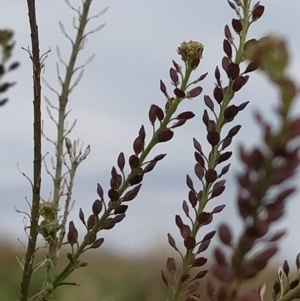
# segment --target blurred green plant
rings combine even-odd
[[[0,28],[0,47],[1,51],[0,68],[0,97],[1,97],[3,93],[7,92],[9,88],[15,85],[15,82],[11,82],[3,81],[4,75],[9,72],[13,71],[19,67],[19,62],[17,62],[9,63],[15,43],[12,41],[13,37],[13,31],[6,29],[1,30]],[[0,98],[0,106],[3,106],[8,102],[9,98],[7,97],[5,98]]]

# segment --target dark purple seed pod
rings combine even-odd
[[[80,208],[79,213],[79,217],[83,224],[85,225],[85,219],[84,214],[82,210],[82,208]]]
[[[174,274],[176,270],[176,263],[174,258],[168,257],[166,263],[166,267],[169,273]]]
[[[220,141],[220,134],[216,131],[209,131],[207,135],[207,140],[212,146],[216,146]]]
[[[144,141],[146,136],[144,125],[142,125],[139,131],[139,136],[140,138],[144,145]]]
[[[208,270],[201,270],[203,271],[199,271],[194,278],[195,279],[201,279],[205,277],[208,272]]]
[[[153,105],[150,106],[149,113],[149,119],[151,124],[154,125],[156,118],[156,105],[151,104]]]
[[[231,120],[229,121],[233,120],[233,118],[237,115],[239,111],[237,106],[233,105],[232,105],[228,107],[227,107],[224,112],[224,117],[226,121]]]
[[[112,221],[109,221],[105,222],[101,228],[101,229],[105,230],[109,230],[113,228],[115,225],[116,224]]]
[[[97,222],[97,215],[96,217],[93,213],[92,215],[90,215],[87,221],[87,226],[88,230],[91,230]]]
[[[194,58],[191,63],[191,69],[195,70],[198,66],[200,62],[200,59],[198,58]]]
[[[178,215],[176,215],[175,218],[175,222],[177,226],[180,230],[182,230],[184,226],[183,222],[180,216]]]
[[[195,193],[191,190],[190,189],[188,196],[189,201],[193,208],[195,208],[195,205],[196,207],[198,200],[197,202],[197,197]]]
[[[172,138],[174,134],[174,132],[169,129],[166,129],[162,131],[158,136],[158,142],[166,142],[172,139]]]
[[[213,94],[216,101],[220,104],[223,100],[224,96],[223,89],[217,86],[216,86],[213,91]]]
[[[239,76],[234,82],[232,88],[233,91],[236,92],[238,91],[247,83],[249,76]]]
[[[132,170],[133,169],[134,169],[138,167],[139,165],[139,158],[135,155],[131,155],[129,158],[129,164]]]
[[[171,247],[172,247],[177,251],[178,250],[176,244],[175,240],[174,239],[171,235],[171,234],[168,233],[167,235],[168,239],[168,241]]]
[[[202,93],[203,89],[202,87],[198,86],[196,87],[191,90],[187,92],[187,96],[189,99],[194,98],[198,96]]]
[[[214,230],[212,231],[211,231],[204,236],[202,240],[203,241],[211,240],[214,236],[216,233],[216,231]]]
[[[155,162],[153,161],[157,162],[163,159],[166,155],[167,154],[162,154],[155,156],[153,160],[151,161]]]
[[[186,250],[191,250],[195,248],[196,244],[196,242],[195,238],[191,236],[187,236],[186,238],[185,236],[184,242],[184,246],[188,249]]]
[[[227,205],[222,204],[224,205],[219,205],[214,208],[211,213],[214,214],[221,212],[226,206]],[[224,186],[219,186],[222,187]]]
[[[296,261],[295,259],[297,269],[299,272],[300,268],[300,253],[298,253],[296,257]]]
[[[249,73],[254,71],[258,69],[259,67],[259,63],[255,61],[253,61],[249,63],[244,72],[245,73]]]
[[[67,236],[68,243],[72,246],[77,243],[78,239],[78,232],[75,226],[73,221],[70,221],[69,224],[69,228]]]
[[[160,82],[160,89],[163,94],[167,97],[168,97],[167,92],[166,86],[165,85],[161,79]]]
[[[218,230],[219,237],[222,243],[228,246],[231,246],[232,240],[232,234],[230,229],[229,228],[226,224],[221,224],[219,227],[219,232]]]
[[[181,71],[181,68],[178,63],[176,63],[173,59],[172,61],[173,65],[176,71],[179,72]]]
[[[220,87],[221,85],[221,81],[220,80],[221,76],[220,71],[218,67],[219,66],[216,66],[215,71],[215,77],[217,82]]]
[[[219,164],[226,161],[232,156],[232,152],[228,151],[230,152],[226,152],[222,154],[220,154],[219,158],[218,156],[217,164]]]
[[[198,180],[202,180],[203,177],[205,172],[204,168],[198,163],[196,163],[194,169],[195,175],[200,179]]]
[[[227,39],[224,39],[223,42],[223,49],[228,58],[230,58],[231,60],[232,56],[232,49],[231,45]]]
[[[135,153],[136,156],[140,154],[143,150],[144,146],[144,144],[140,136],[138,136],[134,141],[133,145],[133,149]]]
[[[180,88],[175,88],[174,91],[175,96],[178,98],[185,98],[185,92],[179,89]]]
[[[125,214],[119,214],[115,216],[112,221],[116,224],[116,223],[120,223],[126,216]]]
[[[173,129],[177,127],[179,127],[185,124],[187,120],[185,119],[181,119],[179,120],[173,124],[170,128],[171,129],[172,128]]]
[[[130,184],[130,185],[134,186],[132,185],[136,185],[142,182],[143,178],[143,174],[139,174],[135,175],[131,178],[129,182]]]
[[[203,154],[201,145],[194,137],[193,140],[193,144],[195,149],[201,154]]]
[[[223,193],[225,189],[225,186],[217,186],[219,187],[215,187],[212,189],[211,198],[211,199],[217,197]]]
[[[180,281],[180,282],[184,283],[190,276],[189,274],[183,274],[182,276],[181,274]]]
[[[177,86],[179,83],[179,78],[177,73],[175,69],[174,68],[170,68],[169,72],[170,76],[171,79],[174,85]]]
[[[207,170],[207,171],[205,175],[205,178],[208,183],[213,183],[217,178],[217,173],[214,169],[211,169]]]
[[[209,239],[204,241],[199,245],[199,247],[197,253],[198,254],[205,251],[206,250],[207,250],[211,242],[211,240]]]
[[[142,185],[143,184],[140,184],[136,186],[131,190],[127,191],[122,199],[123,202],[127,201],[131,201],[132,200],[137,196]]]
[[[128,208],[128,205],[122,205],[118,206],[114,211],[114,214],[122,214],[126,212]]]
[[[228,42],[232,42],[233,40],[232,35],[230,29],[228,25],[225,25],[224,31],[225,37],[230,41]]]
[[[213,112],[214,112],[214,104],[211,98],[207,95],[205,95],[204,98],[205,105]]]
[[[235,136],[239,131],[241,129],[241,125],[237,125],[235,126],[232,128],[231,128],[226,137],[227,138]]]
[[[202,81],[206,76],[207,76],[208,72],[207,72],[203,74],[195,81],[193,82],[195,83]]]
[[[184,199],[182,206],[182,208],[185,213],[188,218],[189,216],[189,208],[187,203]]]
[[[103,201],[104,201],[103,195],[104,195],[103,189],[99,183],[97,185],[97,193],[99,196],[102,202]]]
[[[177,117],[177,119],[183,119],[187,120],[192,118],[196,115],[194,113],[190,111],[185,111],[187,112],[180,113]]]
[[[228,137],[230,138],[225,138],[222,143],[222,146],[221,151],[228,147],[231,143],[232,141],[232,137]]]
[[[89,247],[95,249],[96,249],[100,247],[103,243],[104,242],[104,238],[100,238],[96,240],[95,240],[91,246]]]
[[[207,110],[205,108],[202,119],[204,124],[208,127],[209,118]]]
[[[263,14],[264,13],[264,9],[265,7],[261,5],[259,5],[253,10],[252,15],[252,19],[255,21],[259,19]]]
[[[158,106],[156,106],[156,115],[159,121],[162,121],[164,118],[164,113],[162,109]]]
[[[157,161],[151,161],[151,162],[147,164],[143,171],[143,173],[146,173],[152,171],[157,163]]]
[[[245,102],[241,104],[238,106],[238,110],[241,111],[244,109],[246,109],[244,108],[248,105],[249,101],[248,101],[246,102]]]
[[[192,266],[195,267],[200,267],[206,264],[207,262],[207,258],[203,257],[198,257],[200,258],[195,258],[192,263]]]
[[[125,166],[125,157],[123,152],[122,151],[119,155],[117,160],[117,164],[120,170],[123,171]]]
[[[108,193],[108,197],[109,197],[111,201],[117,201],[119,198],[119,192],[117,190],[109,189]]]
[[[212,222],[213,218],[213,215],[211,213],[207,212],[201,212],[201,213],[197,215],[197,220],[200,226],[201,225],[206,225]]]
[[[238,77],[240,73],[240,69],[238,64],[232,62],[232,63],[229,64],[226,71],[229,78],[233,80],[237,79],[237,77]]]
[[[283,270],[286,276],[288,277],[289,276],[289,272],[290,270],[289,265],[287,261],[288,260],[284,260],[283,266]]]
[[[280,289],[280,285],[278,281],[276,281],[273,286],[273,290],[275,295],[279,294],[281,287]]]
[[[219,173],[219,177],[220,177],[226,174],[229,170],[231,164],[229,164],[225,166],[222,168],[220,175]]]
[[[232,62],[231,59],[225,56],[222,58],[222,67],[225,72],[226,72],[230,63]]]
[[[236,10],[237,9],[234,3],[228,0],[229,1],[227,1],[230,7],[234,10]]]
[[[186,178],[186,183],[189,188],[194,192],[195,192],[194,185],[193,187],[193,182],[189,175],[187,175]]]
[[[232,26],[236,33],[240,33],[242,30],[243,29],[241,21],[238,19],[232,19]]]
[[[102,209],[103,203],[99,200],[95,200],[92,206],[92,210],[94,214],[94,215],[98,216],[100,213]]]
[[[205,168],[205,162],[201,154],[195,151],[194,154],[194,156],[197,162],[204,168]]]

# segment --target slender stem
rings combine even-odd
[[[68,99],[70,91],[71,80],[74,73],[76,61],[79,51],[80,51],[85,38],[84,33],[88,20],[88,15],[90,7],[92,0],[86,0],[83,5],[82,14],[81,12],[79,25],[75,41],[73,45],[71,54],[66,72],[65,79],[62,86],[62,90],[59,99],[59,111],[57,132],[56,153],[56,162],[54,186],[54,193],[53,200],[54,204],[58,207],[61,194],[62,169],[63,163],[63,145],[65,116]],[[59,250],[60,244],[57,237],[55,232],[54,234],[53,239],[53,247],[49,246],[50,255],[53,260],[54,269],[56,265],[56,254]],[[58,216],[58,210],[57,209],[56,217],[56,221]]]
[[[33,102],[34,110],[33,136],[34,144],[33,177],[32,194],[31,220],[27,251],[25,257],[24,269],[21,282],[21,288],[20,301],[27,301],[33,268],[34,259],[38,232],[38,228],[40,197],[41,171],[41,162],[42,158],[41,153],[41,107],[40,109],[41,101],[41,87],[40,78],[41,68],[39,48],[39,43],[38,28],[36,19],[35,4],[35,0],[27,0],[29,21],[31,33],[32,54],[33,76],[33,82],[34,98]]]

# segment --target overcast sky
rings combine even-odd
[[[92,12],[96,14],[108,6],[109,10],[102,16],[92,22],[89,28],[93,29],[102,23],[106,23],[104,29],[90,36],[84,50],[80,55],[79,63],[85,62],[91,54],[97,54],[92,63],[86,67],[82,80],[70,97],[69,106],[72,110],[69,116],[69,123],[77,118],[77,125],[70,136],[71,140],[79,138],[87,145],[91,144],[91,154],[78,170],[73,197],[76,202],[71,215],[83,235],[83,228],[79,227],[78,211],[81,206],[86,214],[90,214],[92,202],[97,198],[96,189],[97,182],[107,189],[110,177],[110,170],[121,150],[128,157],[132,151],[132,144],[141,125],[145,125],[149,138],[151,133],[147,116],[150,105],[155,104],[163,107],[165,100],[159,89],[159,79],[163,80],[171,90],[168,74],[172,59],[181,62],[176,50],[182,41],[196,40],[205,45],[204,56],[195,76],[209,72],[202,84],[204,91],[197,99],[185,101],[179,111],[193,110],[197,116],[181,128],[176,129],[174,138],[166,144],[158,145],[150,157],[160,153],[169,153],[145,179],[139,197],[131,202],[126,219],[112,230],[105,233],[107,248],[130,254],[142,254],[146,249],[164,248],[172,256],[173,250],[167,248],[166,233],[171,232],[174,237],[179,238],[177,229],[174,225],[174,214],[182,214],[181,205],[188,192],[185,182],[186,173],[193,175],[194,164],[192,140],[194,136],[205,145],[205,132],[201,119],[204,107],[203,94],[213,95],[215,65],[220,65],[223,54],[222,45],[224,28],[235,16],[225,0],[153,0],[149,1],[132,0],[128,1],[93,1]],[[21,67],[6,79],[17,80],[17,85],[9,90],[10,102],[0,111],[0,143],[1,147],[0,168],[1,172],[0,239],[8,238],[13,242],[24,239],[22,216],[14,211],[14,206],[21,210],[27,210],[25,199],[31,197],[29,184],[17,169],[17,165],[30,176],[32,171],[32,90],[30,61],[26,52],[20,48],[30,46],[26,1],[14,0],[1,2],[0,25],[14,30],[16,43],[13,58],[21,62]],[[285,38],[291,53],[291,75],[299,79],[300,61],[300,37],[299,33],[300,5],[298,0],[282,1],[260,1],[266,8],[263,17],[251,27],[248,38],[259,38],[267,34],[277,34]],[[70,45],[59,29],[58,22],[62,21],[68,33],[73,37],[72,20],[74,13],[60,0],[39,0],[37,4],[41,52],[51,49],[43,76],[54,88],[58,88],[55,65],[57,61],[56,46],[59,45],[62,57],[67,61],[70,53]],[[268,120],[272,120],[272,110],[276,103],[277,92],[258,71],[232,101],[236,104],[250,100],[250,105],[236,119],[232,124],[242,123],[243,127],[230,149],[234,151],[238,144],[243,143],[250,146],[257,142],[260,134],[252,117],[253,110],[258,109],[264,113]],[[293,257],[300,251],[299,224],[300,203],[299,194],[290,199],[285,219],[277,227],[287,228],[289,234],[282,242],[284,249],[280,258]],[[236,191],[235,176],[238,163],[232,158],[233,167],[227,176],[226,192],[208,208],[225,202],[227,208],[216,217],[212,226],[203,229],[202,235],[222,221],[230,221],[237,230],[239,223],[234,207]],[[47,115],[43,104],[45,131],[49,137],[55,139],[55,130]],[[43,175],[43,196],[46,200],[51,190],[50,177]],[[55,95],[44,86],[43,94],[55,104],[57,100]],[[50,144],[44,141],[43,152],[53,152]],[[300,112],[299,104],[294,111]],[[81,2],[69,0],[75,4]]]

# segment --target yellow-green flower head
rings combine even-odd
[[[191,63],[193,60],[198,59],[200,60],[202,57],[202,55],[204,47],[200,42],[194,41],[190,41],[188,42],[182,42],[180,46],[179,48],[178,46],[178,54],[181,55],[183,61]]]

